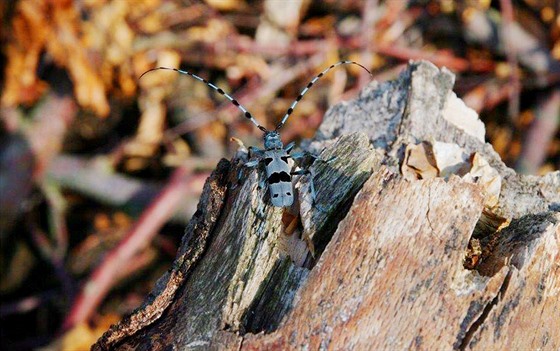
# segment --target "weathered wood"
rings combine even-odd
[[[483,275],[492,275],[498,270],[509,269],[508,275],[504,281],[500,293],[492,304],[487,306],[486,315],[478,322],[478,329],[466,343],[467,349],[477,349],[481,347],[489,349],[530,350],[560,350],[560,305],[559,301],[560,285],[560,256],[559,252],[560,232],[560,212],[545,212],[540,214],[530,214],[515,220],[496,236],[491,253],[477,268]]]
[[[286,318],[280,329],[269,335],[244,335],[243,349],[252,350],[277,349],[328,349],[389,350],[408,349],[435,350],[462,349],[473,346],[483,349],[557,349],[560,345],[557,335],[558,325],[558,303],[553,296],[558,294],[558,246],[546,253],[541,251],[558,241],[558,216],[548,215],[538,220],[531,236],[543,255],[528,261],[540,261],[542,271],[536,270],[535,263],[529,262],[534,278],[543,279],[529,283],[518,268],[507,266],[501,261],[493,275],[487,276],[463,268],[464,250],[482,209],[482,197],[475,186],[465,184],[456,178],[447,183],[439,179],[407,183],[389,172],[380,172],[370,178],[358,195],[348,215],[343,221],[317,266],[300,292],[294,309]],[[544,300],[549,293],[548,305],[536,303],[538,299]],[[527,242],[519,237],[518,245],[525,246]],[[525,324],[525,316],[531,316],[531,323]],[[514,256],[523,255],[519,246]]]
[[[426,62],[414,63],[395,81],[370,84],[356,100],[337,105],[328,112],[314,140],[303,143],[303,148],[322,155],[311,167],[317,192],[316,204],[311,204],[306,176],[298,180],[298,201],[287,211],[268,206],[268,192],[258,187],[259,172],[242,169],[243,181],[236,185],[244,153],[230,164],[224,161],[207,184],[198,210],[190,222],[174,268],[162,279],[145,305],[108,331],[93,348],[97,350],[110,349],[160,350],[165,349],[444,349],[559,349],[560,305],[560,244],[560,172],[541,177],[520,176],[505,166],[489,144],[484,143],[483,124],[452,92],[453,75]],[[477,176],[440,175],[437,166],[430,179],[412,180],[400,175],[406,149],[408,145],[436,141],[457,145],[468,155],[484,158],[501,180],[501,190],[494,201],[488,201],[489,193]],[[474,234],[483,249],[471,263],[475,269],[464,268],[465,253]]]
[[[458,331],[471,299],[458,299],[460,295],[475,295],[482,305],[492,300],[501,285],[493,279],[479,277],[474,273],[465,275],[462,262],[465,248],[482,209],[482,199],[476,186],[465,184],[455,179],[447,183],[440,179],[408,183],[389,171],[380,171],[370,178],[356,198],[351,210],[341,224],[333,239],[299,295],[299,302],[280,330],[269,335],[246,336],[243,346],[250,350],[281,348],[337,349],[345,348],[352,349],[436,349],[456,343]]]

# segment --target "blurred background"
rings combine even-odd
[[[393,80],[410,60],[428,60],[457,74],[455,91],[486,123],[487,139],[508,165],[521,173],[538,175],[558,169],[560,148],[560,3],[556,0],[387,1],[327,0],[259,0],[13,0],[0,2],[2,22],[0,137],[0,345],[5,350],[23,350],[46,346],[50,349],[85,350],[113,323],[139,305],[161,275],[170,268],[188,220],[195,210],[204,181],[221,157],[231,158],[238,146],[230,137],[241,139],[245,145],[260,145],[262,134],[222,96],[191,77],[160,70],[138,79],[143,72],[160,65],[188,70],[208,80],[235,96],[263,125],[273,128],[308,81],[325,67],[342,59],[356,60],[372,71],[376,81]],[[312,137],[328,106],[355,96],[372,78],[356,66],[339,66],[319,81],[303,99],[281,133],[284,143]]]

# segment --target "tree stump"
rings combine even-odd
[[[91,349],[96,350],[160,350],[211,349],[244,350],[282,349],[431,350],[467,349],[560,350],[560,223],[560,171],[541,177],[519,175],[507,168],[484,138],[484,125],[452,92],[454,75],[427,62],[412,62],[396,81],[370,83],[356,100],[339,104],[328,111],[314,139],[303,143],[303,149],[322,155],[311,167],[317,194],[315,203],[310,199],[308,176],[297,179],[298,200],[292,207],[284,210],[269,205],[267,192],[258,186],[262,171],[242,169],[246,156],[242,149],[231,162],[222,160],[207,181],[196,213],[189,223],[174,265],[160,280],[143,305],[105,333]],[[236,181],[239,171],[244,175],[240,184]]]

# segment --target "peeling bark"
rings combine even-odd
[[[161,280],[143,306],[105,333],[93,350],[229,349],[234,350],[291,349],[533,349],[554,350],[560,348],[560,283],[559,244],[560,172],[541,177],[520,176],[504,165],[490,145],[482,141],[480,121],[452,94],[453,74],[425,62],[412,63],[395,81],[370,84],[356,100],[337,105],[328,112],[314,140],[304,142],[301,148],[322,155],[311,167],[317,194],[316,203],[310,201],[308,176],[297,178],[298,199],[292,208],[284,210],[268,206],[268,194],[258,186],[262,171],[242,169],[243,157],[221,163],[208,181],[196,214],[189,224],[174,267]],[[497,204],[489,206],[482,186],[462,175],[418,180],[405,179],[400,173],[406,146],[434,140],[457,145],[467,153],[482,156],[503,180]],[[483,248],[471,270],[463,265],[469,243],[475,233]],[[237,175],[241,170],[243,177],[238,185]]]

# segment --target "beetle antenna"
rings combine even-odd
[[[220,94],[224,96],[235,106],[243,112],[244,116],[248,119],[260,130],[267,133],[267,129],[263,126],[259,124],[249,111],[234,98],[225,92],[220,88],[195,74],[188,71],[178,69],[174,68],[162,67],[158,67],[149,70],[143,73],[139,78],[140,79],[145,75],[150,72],[158,70],[169,70],[177,72],[185,75],[190,76],[202,82]]]
[[[327,73],[332,69],[340,65],[347,64],[353,64],[358,66],[362,68],[366,71],[372,76],[372,73],[365,67],[361,64],[354,61],[344,60],[346,61],[340,61],[332,65],[324,70],[312,79],[304,89],[300,93],[298,96],[293,102],[282,119],[280,123],[276,126],[275,131],[278,131],[286,122],[289,117],[292,113],[295,107],[312,86],[323,76]]]

